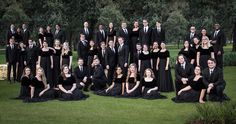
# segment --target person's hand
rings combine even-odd
[[[182,92],[182,91],[181,89],[178,93],[179,96]]]
[[[111,89],[107,88],[106,91],[106,93]]]
[[[126,63],[125,62],[124,67],[127,67],[129,65]]]
[[[83,82],[87,82],[87,78],[83,78]]]
[[[82,82],[80,82],[81,87],[82,86],[84,86],[86,85]]]
[[[67,91],[68,94],[72,94],[72,91],[70,90]]]
[[[164,70],[168,70],[168,66],[164,68],[166,69]]]
[[[109,65],[107,65],[106,68],[109,69]]]
[[[208,95],[209,94],[212,88],[213,87],[208,87],[207,90]]]
[[[24,61],[24,65],[27,65],[26,61]]]
[[[130,92],[131,94],[131,90],[127,90],[128,95]]]
[[[160,69],[158,68],[160,67],[156,66],[156,70]]]
[[[53,69],[53,64],[51,64],[51,69]]]
[[[217,55],[221,55],[221,51],[218,51]]]
[[[153,90],[148,90],[147,92],[148,94]]]
[[[211,83],[207,86],[209,87],[213,87],[215,86]]]
[[[40,98],[44,93],[43,91],[39,93]]]

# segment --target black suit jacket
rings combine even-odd
[[[96,41],[96,43],[99,47],[101,42],[106,42],[107,34],[105,30],[104,29],[105,37],[103,35],[100,31],[100,30],[96,32],[96,39],[95,37]]]
[[[94,72],[92,77],[93,79],[97,79],[104,80],[104,83],[106,83],[107,79],[104,72],[103,67],[101,65],[97,65],[94,69]]]
[[[80,58],[84,59],[85,62],[88,62],[86,61],[88,57],[88,54],[89,48],[87,40],[85,43],[87,44],[85,45],[81,42],[83,41],[79,41],[77,47],[78,58]]]
[[[124,44],[121,49],[122,50],[118,51],[118,65],[122,67],[123,67],[126,62],[128,64],[129,50],[128,46]]]
[[[129,33],[126,34],[123,29],[120,29],[118,32],[118,36],[121,37],[125,38],[124,39],[124,43],[128,45],[131,45],[129,43],[130,39],[130,35],[131,33],[129,29],[127,29],[127,32]]]
[[[106,48],[105,60],[105,64],[108,65],[109,65],[110,68],[115,68],[117,61],[117,51],[115,48],[115,52],[109,47]]]
[[[98,57],[100,61],[100,63],[104,69],[106,68],[105,57],[107,53],[105,48],[105,50],[104,57],[102,54],[102,50],[101,48],[98,52]]]
[[[139,36],[139,41],[143,44],[145,44],[149,46],[151,45],[152,41],[151,42],[152,36],[152,31],[151,27],[149,27],[147,33],[144,32],[144,28],[140,29]]]
[[[28,29],[27,28],[25,32],[23,29],[22,33],[23,41],[24,44],[28,45],[28,41],[30,37],[30,33]]]
[[[185,69],[182,69],[180,64],[176,64],[175,67],[175,79],[177,82],[181,82],[181,78],[188,78],[188,80],[192,80],[190,79],[194,78],[194,69],[192,65],[188,63],[185,64]]]
[[[64,43],[66,39],[66,35],[64,31],[62,30],[60,30],[56,35],[56,31],[54,34],[54,39],[59,39],[61,43]]]
[[[209,68],[204,69],[202,73],[203,75],[203,83],[204,83],[206,87],[211,83],[213,83],[215,87],[216,86],[221,85],[225,85],[225,82],[223,78],[223,70],[218,67],[215,67],[215,68],[210,76],[210,73]]]
[[[191,33],[188,33],[185,37],[185,41],[189,41],[190,44],[193,44],[193,39],[194,37],[198,37],[199,39],[199,36],[195,33],[197,32],[195,32],[193,37],[191,39],[190,36]],[[200,38],[200,40],[201,40],[201,39]]]
[[[34,46],[32,47],[34,48],[31,48],[27,47],[26,50],[26,59],[27,65],[34,63],[36,63],[38,59],[39,49],[38,47]]]
[[[223,52],[223,46],[224,46],[226,42],[226,38],[224,33],[221,29],[216,36],[215,38],[214,35],[215,31],[213,32],[211,36],[211,40],[215,41],[214,40],[217,42],[214,44],[213,43],[213,48],[215,53],[218,53],[216,52],[221,51],[223,54],[224,50]]]
[[[6,58],[6,62],[11,63],[16,63],[17,61],[18,56],[18,52],[19,52],[17,47],[15,44],[14,47],[15,48],[11,49],[10,45],[6,47],[6,54],[5,52]]]
[[[91,29],[88,29],[89,33],[87,34],[85,33],[85,29],[84,28],[79,32],[85,35],[85,39],[88,41],[90,41],[92,39],[92,35],[93,33]]]
[[[160,32],[157,31],[157,28],[154,28],[152,31],[152,42],[157,41],[159,45],[161,42],[165,42],[165,31],[162,27]]]
[[[84,77],[88,77],[89,79],[89,71],[87,67],[85,66],[83,66],[83,70],[82,72],[78,66],[74,69],[74,75],[76,79],[76,82],[79,83],[83,80]]]
[[[6,41],[7,39],[6,43],[9,44],[9,39],[13,37],[15,37],[16,33],[16,30],[13,34],[13,32],[10,31],[12,30],[8,30],[7,32]]]

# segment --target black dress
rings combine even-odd
[[[130,35],[131,41],[130,45],[129,43],[129,49],[131,50],[129,50],[131,54],[131,60],[130,58],[132,64],[134,62],[132,56],[133,58],[133,56],[136,51],[136,44],[139,43],[139,33],[140,29],[136,30],[138,31],[134,31],[132,30]]]
[[[53,86],[52,80],[52,76],[53,76],[52,72],[51,63],[52,65],[50,57],[53,55],[53,51],[49,49],[48,51],[42,51],[42,48],[39,53],[39,56],[41,56],[40,66],[44,69],[45,75],[47,79],[47,80],[51,87]]]
[[[86,99],[88,96],[84,94],[82,94],[84,93],[80,91],[79,88],[75,88],[73,92],[71,93],[73,94],[64,93],[64,92],[60,90],[59,100],[65,101],[72,100],[79,100]],[[66,79],[62,79],[64,78],[61,76],[59,76],[58,81],[58,85],[62,85],[65,90],[70,90],[73,86],[74,83],[76,83],[75,77],[72,74],[70,77],[66,77]]]
[[[112,29],[111,32],[109,28],[108,30],[107,33],[108,39],[108,43],[110,40],[114,41],[114,36],[116,36],[116,30]]]
[[[46,40],[48,44],[49,47],[53,47],[54,38],[52,33],[50,32],[46,32],[45,34]]]
[[[204,69],[208,67],[208,66],[207,62],[210,57],[211,59],[211,52],[214,52],[213,47],[209,47],[208,49],[203,49],[201,46],[199,49],[200,54],[199,63],[203,70]]]
[[[54,90],[50,89],[47,90],[47,92],[46,90],[42,96],[39,96],[40,92],[44,90],[45,88],[45,86],[43,82],[44,81],[40,81],[35,77],[31,80],[31,84],[30,84],[33,88],[34,86],[34,94],[33,98],[28,98],[24,99],[24,102],[41,102],[46,101],[52,99],[54,99],[55,95],[54,97]]]
[[[23,99],[31,97],[30,96],[30,89],[31,79],[28,77],[25,76],[21,78],[21,87],[19,96],[17,98],[19,99]]]
[[[151,81],[150,82],[146,81],[145,80],[143,77],[142,81],[142,85],[144,88],[142,95],[143,98],[146,99],[160,99],[167,98],[165,96],[161,95],[160,94],[158,91],[158,90],[151,91],[150,93],[146,93],[149,92],[147,91],[153,88],[157,87],[157,82],[156,84],[157,80],[155,79],[154,79]]]
[[[53,77],[52,86],[55,87],[58,77],[59,76],[61,71],[60,66],[61,49],[56,49],[54,50],[57,52],[53,53]]]
[[[156,70],[157,60],[159,57],[159,51],[156,52],[152,51],[151,53],[151,57],[153,64],[153,71],[156,78],[158,78],[157,81],[157,86],[160,87],[160,81],[158,77],[159,73],[159,70]]]
[[[186,52],[183,47],[179,52],[178,54],[180,55],[180,54],[184,55],[189,63],[191,63],[191,60],[194,59],[195,59],[196,62],[195,52],[191,49],[189,48]]]
[[[197,63],[197,52],[199,51],[200,47],[200,46],[197,48],[196,48],[195,44],[192,48],[191,46],[191,50],[193,51],[193,57],[195,60],[193,66],[196,67]]]
[[[72,52],[70,51],[67,52],[69,53],[62,53],[62,65],[68,65],[69,67],[70,60],[70,56],[72,56]]]
[[[150,68],[151,68],[151,58],[150,51],[148,54],[144,54],[142,51],[139,57],[139,60],[141,60],[140,71],[140,75],[143,76],[144,74],[145,69]]]
[[[17,81],[20,81],[23,71],[25,67],[24,61],[26,61],[26,50],[24,49],[25,50],[21,49],[19,50],[18,59],[18,68],[17,72],[18,70],[17,75]]]
[[[124,97],[140,97],[141,95],[141,82],[137,88],[135,88],[137,89],[132,92],[128,94],[127,92],[124,93]],[[130,90],[134,87],[135,87],[136,84],[139,80],[140,82],[140,77],[141,76],[137,75],[136,80],[136,82],[134,77],[130,77],[128,78],[128,82],[125,83],[128,83],[129,89]]]
[[[160,91],[165,92],[167,92],[174,91],[173,84],[172,76],[171,73],[171,69],[169,65],[168,66],[168,70],[165,70],[167,59],[169,56],[170,58],[169,51],[167,50],[164,52],[159,52],[159,59],[160,59],[158,68],[159,72],[158,78],[156,79],[159,79],[160,83],[160,88],[159,86]]]
[[[172,99],[173,101],[178,102],[197,102],[199,101],[200,93],[202,89],[206,89],[206,88],[203,82],[203,78],[202,77],[200,78],[196,81],[195,81],[192,79],[189,84],[191,88],[191,90],[181,92],[181,94]]]
[[[88,58],[87,65],[90,67],[93,61],[95,55],[98,55],[98,51],[95,47],[93,50],[89,49],[88,54]]]
[[[107,96],[118,96],[122,94],[122,83],[125,83],[126,79],[126,78],[123,74],[121,78],[116,78],[118,77],[114,78],[114,87],[111,89],[107,91],[109,92],[106,92],[106,89],[100,92],[97,92],[98,95]]]
[[[42,45],[44,40],[45,35],[40,33],[38,35],[38,39],[41,39]],[[39,44],[40,46],[40,43]]]
[[[15,35],[15,39],[16,43],[24,42],[23,41],[23,37],[21,33],[16,33]]]

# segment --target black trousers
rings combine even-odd
[[[7,73],[7,78],[10,82],[11,78],[10,80],[11,70],[12,66],[13,68],[13,78],[15,82],[16,78],[16,62],[9,62],[8,65],[7,70],[8,68]]]
[[[110,67],[108,70],[108,85],[110,86],[112,84],[113,76],[114,78],[115,67]]]
[[[93,77],[92,81],[94,85],[94,90],[96,91],[103,90],[107,87],[106,86],[107,81],[102,79],[94,79]]]
[[[219,68],[223,69],[223,54],[219,55],[215,54],[216,64]]]

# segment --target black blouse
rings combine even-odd
[[[39,56],[44,57],[48,57],[52,56],[53,52],[50,48],[48,51],[42,51],[42,48],[39,52]]]
[[[162,59],[166,59],[171,56],[170,55],[170,54],[168,50],[164,51],[166,52],[159,52],[159,58]]]
[[[203,82],[203,78],[202,77],[200,78],[196,81],[193,80],[193,78],[190,82],[190,84],[191,88],[197,91],[199,91],[203,89],[206,89],[206,87]]]
[[[200,55],[211,55],[211,52],[214,52],[213,47],[209,47],[208,49],[203,49],[201,46],[199,49]]]
[[[195,53],[192,49],[188,49],[188,51],[185,51],[183,47],[179,52],[178,54],[180,55],[180,54],[184,55],[187,59],[191,61],[191,59],[195,59]]]
[[[39,81],[36,77],[34,77],[31,82],[31,85],[37,89],[37,88],[42,89],[46,88],[45,87],[43,81]]]
[[[126,78],[123,74],[121,78],[116,78],[118,77],[114,78],[114,83],[116,84],[120,84],[125,83],[126,79]]]
[[[108,28],[107,35],[109,38],[114,38],[112,37],[116,36],[116,30],[112,29],[110,32],[110,28],[109,30]]]
[[[45,35],[40,33],[38,35],[38,39],[41,39],[42,43],[44,40]]]
[[[133,77],[129,77],[128,80],[129,83],[132,84],[136,83],[135,80],[135,78]],[[136,81],[140,81],[140,76],[141,75],[137,74]]]
[[[62,58],[67,58],[68,60],[71,55],[72,57],[72,52],[70,51],[69,50],[67,54],[65,53],[62,54]]]
[[[61,49],[55,49],[56,52],[52,54],[55,56],[61,56],[61,51],[62,53]]]
[[[142,80],[142,86],[144,86],[146,88],[152,88],[157,87],[157,83],[156,79],[154,79],[151,81],[145,81],[144,77]]]
[[[146,54],[145,55],[142,51],[140,55],[139,54],[139,59],[142,60],[150,60],[151,58],[151,57],[150,53]]]
[[[159,57],[159,51],[157,52],[153,52],[152,50],[151,54],[151,58],[156,59]]]
[[[141,29],[136,30],[138,31],[133,31],[132,29],[131,33],[131,37],[139,37],[139,30]]]
[[[58,77],[58,85],[67,86],[71,86],[75,83],[76,83],[75,77],[72,75],[70,77],[66,77],[65,81],[61,75]]]
[[[98,54],[98,50],[96,49],[92,49],[94,50],[89,50],[88,52],[88,56],[93,56]]]
[[[31,79],[25,76],[24,75],[21,79],[21,85],[24,86],[29,86],[31,83]]]

